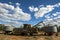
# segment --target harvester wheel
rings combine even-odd
[[[30,33],[31,36],[34,34]]]
[[[27,33],[27,35],[30,35],[30,33]]]
[[[4,34],[6,35],[8,33],[5,32]]]
[[[44,37],[46,34],[47,33],[44,33]]]
[[[10,33],[6,31],[4,34],[8,34]]]
[[[52,36],[54,34],[52,33],[48,33],[48,36]]]
[[[20,34],[23,36],[26,34],[22,33]]]
[[[58,33],[56,33],[56,36],[58,36]]]

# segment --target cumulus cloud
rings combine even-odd
[[[46,25],[49,24],[53,25],[51,24],[55,25],[55,24],[60,26],[60,12],[55,12],[57,13],[52,13],[52,15],[47,15],[45,20],[44,21],[44,22]],[[52,16],[52,17],[51,18],[51,16]],[[48,17],[49,17],[49,18],[48,19]]]
[[[45,7],[41,7],[38,12],[36,12],[34,16],[37,18],[42,17],[47,13],[52,12],[50,11],[54,10],[54,7],[50,5],[49,5]]]
[[[38,11],[38,8],[33,6],[29,6],[29,10],[32,12],[34,12]]]
[[[23,25],[23,22],[19,22],[17,21],[11,20],[0,18],[0,23],[3,22],[3,24],[7,26],[12,26],[10,25],[17,27],[21,27],[19,26]]]
[[[40,8],[37,12],[36,11],[34,16],[37,18],[42,17],[46,14],[54,10],[56,8],[54,7],[59,7],[60,5],[60,3],[58,3],[54,5],[48,5],[40,7]]]
[[[60,26],[60,21],[57,20],[60,20],[60,18],[58,19],[56,19],[52,20],[54,19],[50,20],[46,20],[42,22],[46,25],[50,24],[51,25],[55,25]]]
[[[24,24],[22,22],[12,21],[13,22],[8,22],[7,21],[6,26],[7,24],[12,25],[16,27],[22,27],[20,26]]]
[[[0,14],[1,16],[0,17],[13,20],[22,20],[27,21],[31,19],[31,18],[30,14],[23,12],[23,11],[18,5],[16,8],[12,5],[11,5],[4,3],[0,3]]]
[[[19,6],[21,4],[17,2],[16,5]]]
[[[49,14],[45,16],[46,19],[41,23],[40,23],[36,26],[40,27],[45,27],[43,26],[50,24],[48,25],[53,25],[54,26],[55,25],[60,26],[60,12],[54,12],[56,13]],[[39,26],[39,25],[40,25],[41,26]]]
[[[9,2],[9,4],[12,4],[12,2]]]
[[[51,15],[56,16],[60,15],[60,12],[58,12],[54,13]]]
[[[22,23],[24,22],[12,21],[10,20],[9,22],[8,19],[6,23],[4,20],[5,24],[3,25],[10,26],[8,25],[12,26],[19,27],[24,24]]]
[[[47,19],[52,19],[50,18],[56,19],[60,17],[60,12],[55,12],[57,13],[53,13],[50,15],[51,14],[45,15],[46,20]]]
[[[18,5],[18,3],[16,3],[17,5],[17,7],[15,7],[12,5],[10,5],[6,3],[0,3],[0,17],[1,19],[0,20],[4,20],[8,22],[8,21],[12,22],[12,20],[16,21],[20,20],[25,21],[29,21],[31,19],[31,15],[27,13],[23,12],[23,11]],[[16,23],[16,22],[15,21],[15,23]]]
[[[46,17],[44,18],[48,18],[46,19],[51,18],[50,15],[51,14],[48,14],[44,16]]]
[[[12,5],[10,5],[6,3],[0,3],[0,8],[2,8],[8,10],[6,9],[13,10],[14,10],[14,6]]]

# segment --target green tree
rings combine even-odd
[[[2,24],[0,24],[0,31],[3,30],[4,25]]]

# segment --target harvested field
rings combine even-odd
[[[26,36],[14,35],[8,35],[0,34],[0,40],[60,40],[60,36]]]

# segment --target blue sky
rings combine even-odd
[[[9,12],[6,12],[8,16],[7,17],[11,19],[8,19],[6,18],[4,19],[4,17],[3,16],[6,16],[5,13],[4,13],[5,11],[2,12],[0,11],[0,15],[2,15],[0,18],[0,23],[2,23],[2,24],[6,24],[10,22],[11,23],[11,22],[14,23],[14,25],[16,25],[15,22],[18,23],[17,25],[21,23],[22,24],[23,23],[31,24],[34,25],[37,24],[39,22],[47,19],[47,20],[52,20],[52,19],[55,19],[60,17],[60,0],[0,0],[0,8],[2,3],[3,4],[2,9],[4,9],[5,10],[6,9],[6,11],[8,10]],[[20,14],[17,14],[17,11],[15,9],[17,9],[19,11],[20,10],[20,12],[23,12],[23,14],[20,13]],[[8,9],[9,8],[9,5],[14,6],[12,8],[14,9]],[[5,4],[8,4],[8,8],[5,8],[6,6]],[[12,17],[18,16],[17,18],[11,18]],[[9,17],[10,13],[12,16]],[[17,18],[20,17],[20,19],[17,19]],[[2,14],[4,14],[4,15],[2,15]],[[18,15],[20,15],[19,17]],[[22,14],[23,16],[21,16]],[[3,13],[1,14],[1,13]],[[13,16],[13,15],[15,15]],[[14,20],[14,19],[16,19]],[[5,6],[4,6],[5,5]],[[14,8],[13,8],[14,7]],[[20,10],[21,9],[21,10]],[[21,10],[22,10],[22,11]],[[16,12],[15,12],[16,11]],[[13,15],[12,14],[13,14]],[[16,15],[17,14],[17,15]],[[56,15],[55,14],[56,14]],[[59,16],[59,17],[58,16]],[[2,21],[3,20],[3,21]],[[5,21],[4,21],[5,20]]]

